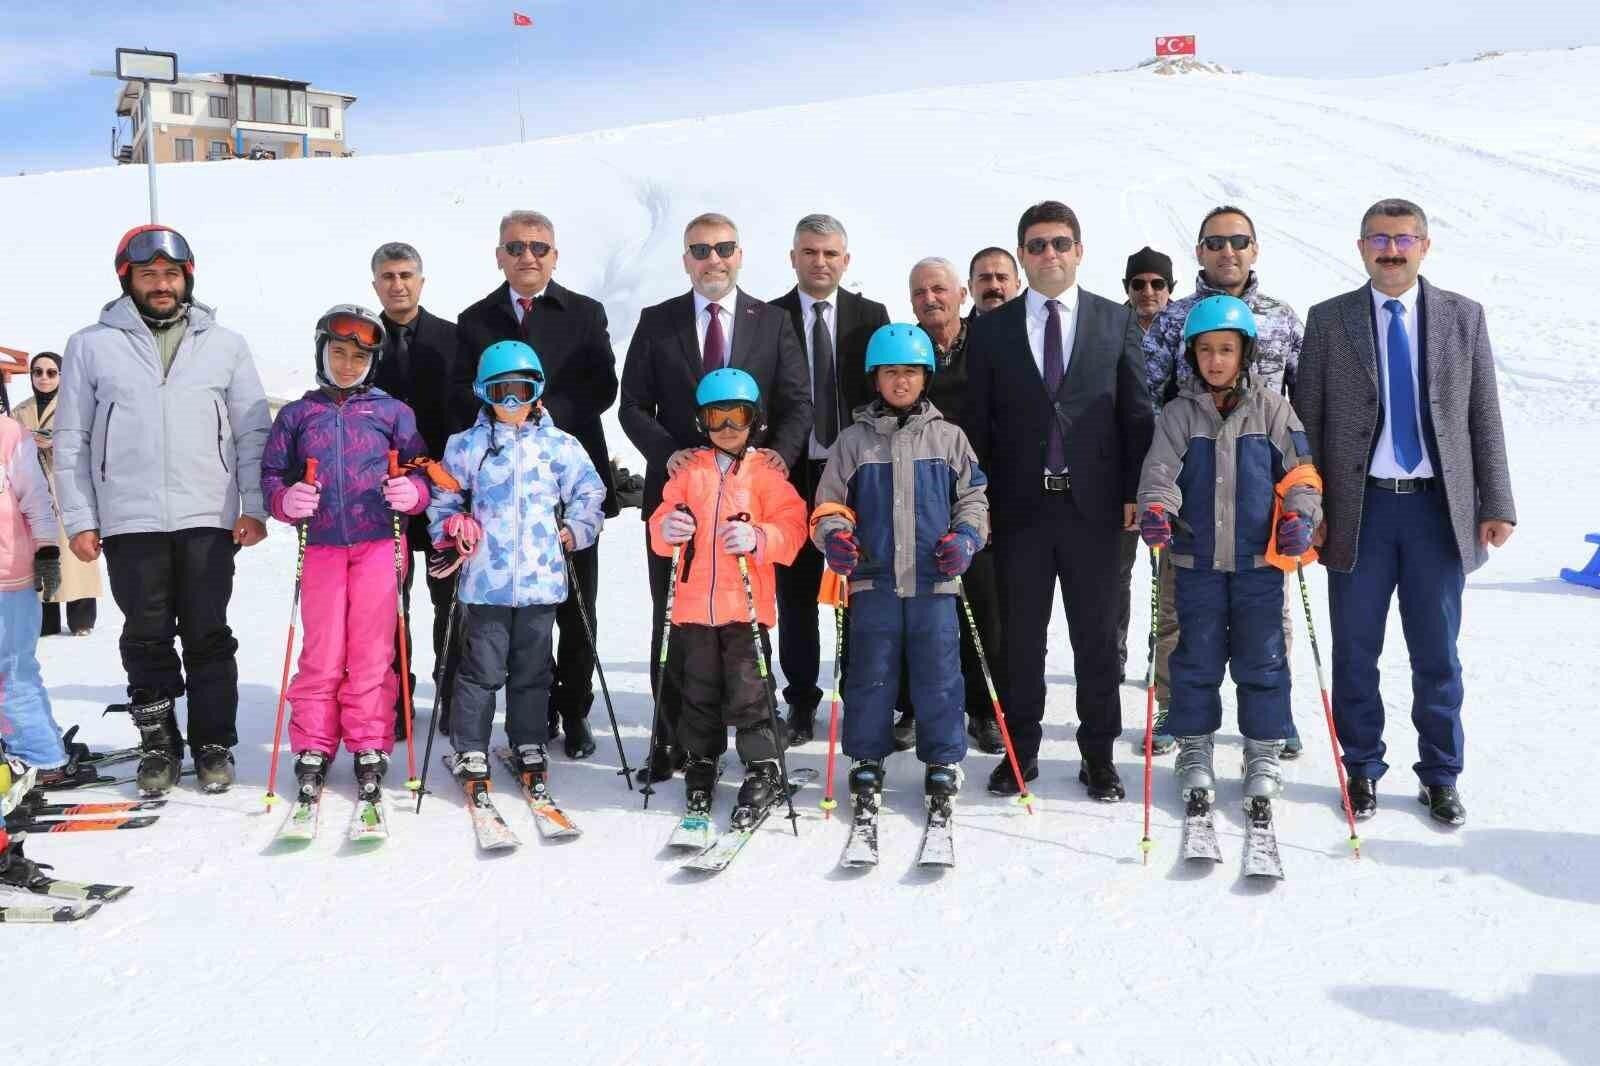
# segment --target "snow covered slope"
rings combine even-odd
[[[33,841],[64,876],[127,881],[138,890],[80,927],[7,929],[19,973],[8,994],[11,1042],[37,1063],[102,1057],[130,1065],[220,1056],[231,1062],[750,1062],[919,1061],[1592,1063],[1597,1057],[1600,832],[1583,788],[1600,729],[1592,710],[1600,597],[1552,579],[1585,555],[1581,534],[1600,528],[1595,452],[1600,316],[1587,292],[1600,224],[1600,142],[1589,106],[1600,83],[1600,48],[1511,56],[1356,82],[1136,72],[896,95],[654,125],[501,148],[339,161],[195,164],[161,170],[162,218],[184,229],[200,253],[198,293],[251,340],[271,392],[289,396],[310,383],[310,324],[329,303],[372,300],[365,261],[380,240],[409,239],[426,255],[428,306],[449,315],[494,286],[494,221],[510,207],[538,207],[558,221],[563,282],[605,300],[620,354],[640,307],[683,290],[678,233],[692,213],[718,208],[742,222],[748,291],[775,296],[791,283],[785,254],[795,218],[826,209],[851,228],[854,284],[905,316],[904,275],[915,259],[1009,244],[1021,206],[1047,196],[1066,199],[1084,219],[1086,287],[1113,294],[1126,254],[1148,242],[1185,261],[1200,214],[1222,200],[1245,205],[1260,226],[1264,286],[1300,309],[1364,280],[1353,245],[1361,210],[1384,194],[1417,198],[1434,217],[1430,278],[1486,302],[1498,358],[1522,525],[1511,544],[1469,582],[1462,650],[1468,693],[1467,828],[1438,832],[1412,797],[1409,691],[1397,617],[1384,663],[1392,765],[1359,863],[1349,856],[1306,640],[1297,635],[1295,707],[1307,754],[1287,769],[1279,829],[1289,881],[1267,892],[1236,879],[1242,831],[1237,784],[1222,783],[1219,826],[1227,863],[1206,877],[1174,866],[1179,813],[1168,757],[1157,764],[1154,853],[1139,864],[1139,804],[1094,805],[1076,783],[1071,655],[1056,617],[1037,816],[981,791],[993,758],[973,756],[958,818],[959,871],[932,879],[913,868],[921,772],[907,757],[891,763],[881,869],[861,877],[835,872],[844,826],[821,819],[809,790],[798,841],[769,826],[731,870],[709,883],[680,875],[662,849],[682,785],[666,785],[646,815],[619,781],[609,735],[588,764],[556,759],[554,791],[586,831],[574,844],[544,845],[506,782],[500,803],[526,845],[505,858],[478,858],[460,802],[440,779],[420,818],[397,810],[394,839],[377,853],[351,853],[336,842],[354,797],[346,759],[331,782],[322,842],[301,856],[264,854],[278,817],[260,813],[294,552],[284,529],[240,558],[234,614],[241,644],[241,788],[219,800],[181,788],[154,829]],[[0,344],[56,348],[113,293],[108,264],[115,236],[144,217],[144,172],[129,168],[0,179],[8,245],[0,261]],[[601,645],[630,760],[641,757],[650,719],[641,530],[632,511],[605,536]],[[126,720],[96,717],[121,691],[114,608],[91,638],[41,645],[59,716],[106,746],[131,742]],[[1123,689],[1128,739],[1143,719],[1143,692]],[[1231,774],[1238,742],[1230,712],[1217,765]],[[1119,768],[1136,797],[1142,763],[1124,743]],[[1324,580],[1311,575],[1324,656],[1328,654]],[[1148,623],[1143,584],[1135,584],[1133,633]],[[791,754],[794,765],[822,766],[820,742]]]

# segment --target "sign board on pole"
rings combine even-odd
[[[1155,39],[1155,53],[1158,58],[1181,55],[1196,55],[1196,37],[1192,35],[1178,35],[1176,36],[1160,36]]]
[[[156,82],[172,84],[178,81],[176,53],[120,48],[115,49],[116,60],[116,78],[126,81]]]

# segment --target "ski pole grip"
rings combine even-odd
[[[387,454],[388,458],[388,476],[392,478],[401,476],[403,472],[399,460],[399,454],[397,450],[390,449]]]
[[[305,483],[315,485],[318,466],[318,460],[314,457],[308,457],[305,461],[305,471],[302,479]]]

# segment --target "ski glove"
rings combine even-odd
[[[1276,528],[1276,547],[1278,552],[1284,556],[1297,558],[1308,552],[1311,546],[1313,531],[1310,526],[1298,512],[1289,511],[1282,514]]]
[[[826,536],[824,544],[824,552],[828,568],[847,578],[852,574],[858,564],[860,556],[860,547],[852,528],[837,529]]]
[[[464,557],[471,556],[475,551],[483,535],[483,528],[470,514],[454,514],[445,519],[443,530],[446,535],[454,540],[454,548]]]
[[[686,543],[692,539],[696,525],[693,514],[686,510],[674,510],[663,519],[661,525],[662,538],[668,543],[675,545]]]
[[[934,551],[934,557],[940,573],[947,577],[958,577],[966,572],[979,546],[975,535],[968,528],[964,527],[948,532],[937,541]]]
[[[389,507],[396,512],[405,513],[413,513],[421,499],[421,494],[415,483],[407,476],[401,475],[385,479],[382,489],[382,494]]]
[[[48,545],[38,548],[34,558],[34,579],[35,589],[41,592],[45,601],[54,600],[61,587],[61,572],[60,549],[55,545]]]
[[[453,543],[447,541],[434,545],[427,558],[427,574],[438,581],[448,577],[460,568],[465,558]]]
[[[1155,504],[1147,508],[1140,517],[1139,528],[1141,536],[1145,543],[1153,548],[1164,547],[1170,544],[1172,539],[1172,526],[1161,505]]]
[[[319,507],[320,491],[317,485],[301,481],[287,488],[282,495],[279,506],[283,515],[292,522],[302,521],[313,515]]]
[[[724,550],[733,555],[750,555],[756,553],[764,540],[762,533],[747,521],[733,521],[724,524],[719,531],[720,542]]]

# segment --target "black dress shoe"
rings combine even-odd
[[[1019,796],[1019,789],[1009,759],[1001,761],[990,775],[987,785],[989,793],[999,796]],[[1037,761],[1020,761],[1024,782],[1033,781],[1038,777]]]
[[[596,749],[595,740],[585,718],[579,717],[565,718],[565,731],[564,750],[568,757],[574,759],[584,759],[594,754]]]
[[[1466,812],[1455,786],[1435,785],[1423,785],[1419,791],[1418,798],[1420,802],[1428,806],[1431,817],[1438,822],[1452,826],[1460,826],[1466,822]]]
[[[894,750],[899,751],[907,751],[915,747],[916,741],[916,723],[912,711],[902,711],[894,724],[892,730]]]
[[[1354,818],[1359,821],[1369,819],[1376,814],[1378,807],[1376,795],[1376,782],[1373,778],[1359,777],[1351,777],[1348,781],[1348,794]]]
[[[978,749],[985,754],[1002,754],[1005,750],[1002,736],[997,721],[992,715],[969,716],[967,731]]]
[[[1114,764],[1108,759],[1103,760],[1084,758],[1080,768],[1079,781],[1086,786],[1089,797],[1102,802],[1117,802],[1125,798],[1125,790]]]
[[[787,733],[787,746],[794,746],[807,743],[814,739],[816,705],[791,705],[786,719]]]
[[[636,780],[642,784],[666,781],[671,779],[676,769],[684,765],[681,752],[664,747],[658,747],[651,751],[643,766],[636,773]]]
[[[556,709],[552,707],[547,711],[548,739],[552,741],[561,735],[561,728],[562,718],[560,714]]]

